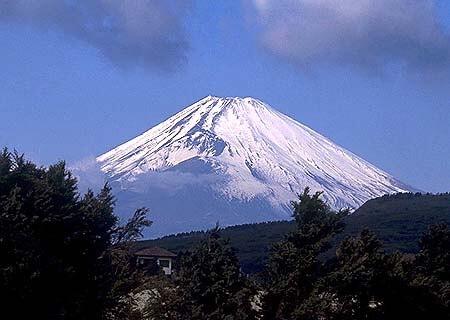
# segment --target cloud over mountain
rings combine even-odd
[[[119,67],[142,67],[148,69],[173,69],[185,60],[185,55],[188,45],[182,25],[182,16],[190,1],[177,0],[173,1],[155,0],[85,0],[81,1],[65,0],[2,0],[0,4],[0,22],[21,23],[45,29],[57,31],[82,41],[98,50],[100,54]]]
[[[329,65],[345,66],[372,72],[380,72],[390,64],[400,63],[410,71],[421,72],[450,70],[450,36],[449,31],[438,18],[437,2],[433,0],[268,0],[251,0],[252,5],[261,29],[261,40],[265,48],[273,54],[295,65],[305,71]]]

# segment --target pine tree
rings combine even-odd
[[[333,266],[333,270],[323,277],[316,287],[310,302],[314,307],[310,308],[309,313],[318,313],[326,319],[382,319],[384,305],[383,294],[383,288],[386,284],[386,280],[389,279],[391,269],[389,261],[382,248],[381,244],[373,233],[365,230],[356,238],[347,238],[340,245],[337,251],[337,258]]]
[[[415,286],[430,293],[430,301],[435,305],[430,307],[430,312],[432,309],[436,319],[450,318],[450,230],[448,226],[444,224],[432,225],[424,235],[419,243],[420,251],[416,256],[414,263],[414,278],[412,281]]]
[[[324,319],[371,319],[376,320],[381,319],[386,320],[403,318],[412,319],[422,319],[430,316],[434,319],[444,319],[441,307],[436,303],[428,290],[415,285],[411,280],[415,272],[411,259],[399,253],[389,254],[385,253],[380,242],[372,231],[364,230],[358,237],[345,239],[340,245],[337,251],[337,258],[333,265],[332,270],[319,281],[309,300],[308,308],[304,308],[306,314],[313,315],[319,315]]]
[[[101,319],[111,309],[121,303],[118,294],[112,295],[113,289],[119,281],[127,282],[131,272],[118,273],[112,254],[118,244],[113,243],[119,228],[117,219],[113,212],[114,200],[111,194],[111,189],[106,185],[100,193],[95,195],[90,190],[84,197],[80,197],[77,191],[77,181],[66,168],[64,161],[46,168],[41,168],[26,160],[16,152],[12,154],[5,149],[0,155],[0,301],[2,301],[2,316],[7,319],[39,318],[44,319]],[[138,224],[143,227],[147,224],[140,219]],[[119,291],[121,296],[126,295],[126,290]]]
[[[180,289],[179,312],[181,319],[203,320],[236,319],[234,320],[256,319],[256,313],[251,304],[256,293],[240,270],[239,264],[236,256],[228,241],[220,238],[219,228],[217,227],[208,233],[207,238],[203,241],[191,252],[186,254],[182,259],[181,266],[178,276],[177,284]]]
[[[339,213],[333,212],[320,198],[322,193],[318,192],[311,196],[309,192],[309,188],[305,188],[304,192],[298,195],[298,202],[292,202],[293,210],[293,216],[296,222],[296,230],[286,236],[284,240],[274,245],[265,270],[266,282],[266,293],[264,301],[264,319],[295,319],[296,315],[313,292],[316,283],[325,272],[325,264],[319,260],[319,255],[330,248],[330,241],[334,235],[342,231],[344,225],[341,220],[348,213],[347,209]]]
[[[182,315],[179,306],[181,301],[179,288],[169,279],[164,275],[157,275],[149,278],[145,285],[141,287],[142,289],[139,295],[143,298],[145,305],[142,311],[142,318],[150,320],[156,319],[161,320],[178,320],[191,319],[188,315]]]
[[[439,224],[430,226],[429,230],[423,235],[419,244],[420,248],[420,251],[416,257],[416,265],[420,273],[434,277],[443,282],[450,282],[450,230],[448,226],[444,224]]]

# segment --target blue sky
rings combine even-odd
[[[30,6],[31,0],[6,1],[0,8],[0,145],[17,149],[44,166],[64,158],[70,163],[100,154],[144,131],[206,95],[257,97],[409,184],[421,189],[434,192],[450,191],[450,38],[449,34],[450,8],[448,1],[420,0],[362,0],[356,7],[353,1],[312,0],[160,1],[136,0],[141,7],[124,2],[123,6],[112,5],[113,0],[76,1],[41,0],[39,7]],[[82,19],[75,15],[76,9],[83,13]]]

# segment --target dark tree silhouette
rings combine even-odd
[[[111,310],[117,310],[122,303],[120,298],[126,295],[131,286],[132,272],[129,264],[119,264],[117,258],[123,243],[135,239],[141,229],[149,224],[144,215],[145,211],[139,210],[131,221],[123,227],[119,227],[117,218],[113,215],[114,201],[110,187],[106,185],[96,196],[91,190],[81,197],[77,191],[77,181],[66,169],[64,161],[46,168],[37,167],[16,152],[12,153],[5,149],[0,154],[0,299],[2,303],[2,317],[9,319],[39,318],[44,319],[101,319]]]
[[[287,235],[284,240],[274,245],[265,271],[266,279],[266,287],[264,319],[293,319],[313,292],[316,283],[326,272],[325,264],[319,260],[319,255],[330,248],[330,241],[334,235],[342,231],[344,225],[341,219],[348,214],[347,210],[340,212],[334,212],[320,199],[321,193],[309,194],[309,188],[305,188],[304,192],[298,195],[298,202],[292,202],[293,210],[293,216],[296,222],[296,229]]]
[[[256,319],[256,313],[251,304],[256,293],[240,270],[238,261],[233,250],[229,245],[228,240],[221,239],[219,228],[217,227],[208,233],[207,238],[200,243],[193,251],[186,254],[182,259],[177,283],[180,287],[180,304],[179,313],[182,319],[206,319],[210,320],[229,319],[243,320],[248,319]]]

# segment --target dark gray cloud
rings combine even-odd
[[[306,71],[326,65],[351,66],[359,69],[379,72],[384,70],[390,64],[400,64],[409,70],[417,72],[435,72],[450,69],[450,35],[448,29],[439,21],[436,0],[249,0],[261,29],[261,40],[265,48],[275,55],[279,56]]]
[[[0,5],[0,21],[4,22],[29,24],[36,27],[60,31],[72,37],[80,40],[95,48],[106,58],[119,67],[133,67],[137,66],[146,68],[173,69],[185,60],[185,54],[188,47],[182,24],[182,17],[190,0],[180,0],[166,1],[162,0],[1,0]]]

